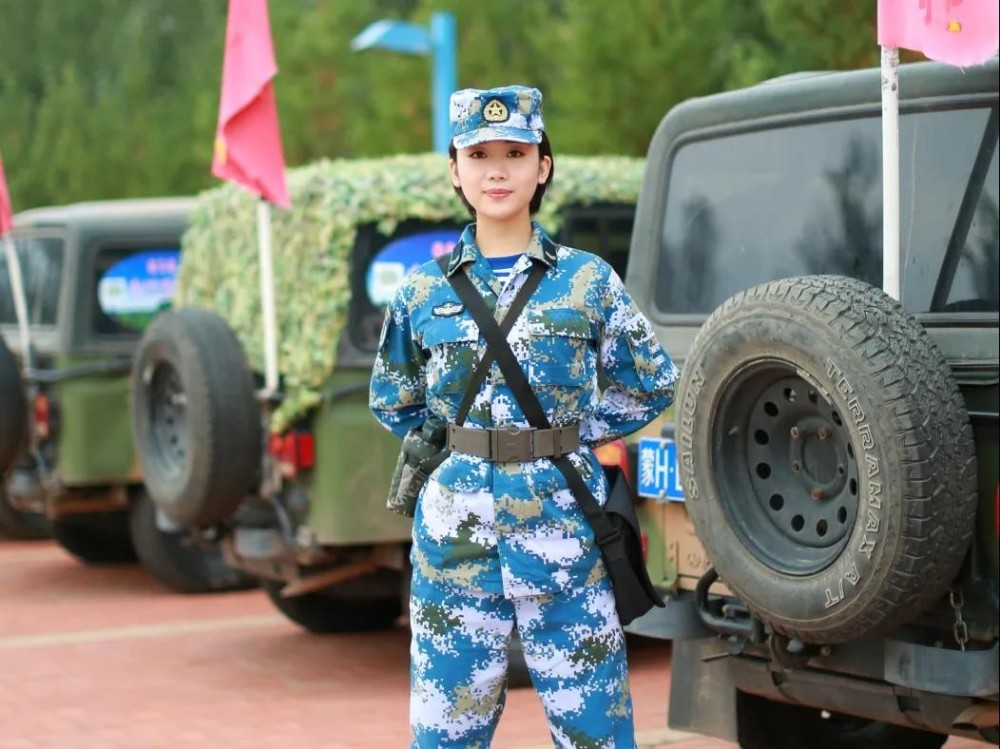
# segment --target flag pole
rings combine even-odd
[[[26,371],[34,369],[33,355],[30,343],[30,334],[27,311],[26,298],[23,285],[23,275],[15,245],[10,233],[6,233],[3,237],[9,275],[12,290],[19,333],[22,356],[22,369]]]
[[[899,171],[899,98],[898,85],[899,51],[897,47],[881,46],[882,131],[883,203],[883,290],[894,299],[900,300],[900,268],[901,252],[900,248]]]
[[[270,203],[262,198],[257,201],[257,226],[260,272],[260,287],[262,306],[262,316],[264,343],[265,373],[265,388],[269,396],[276,394],[278,389],[278,352],[276,315],[274,299],[274,287],[271,236]]]

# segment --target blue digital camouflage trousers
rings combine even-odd
[[[411,749],[488,749],[504,705],[506,693],[507,647],[516,623],[533,683],[543,704],[555,746],[565,749],[632,749],[635,745],[631,698],[628,685],[625,642],[608,577],[602,573],[582,586],[569,588],[559,593],[511,598],[502,595],[465,590],[447,582],[433,582],[415,568],[411,591],[411,677],[410,722],[415,739]]]

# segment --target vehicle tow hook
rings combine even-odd
[[[805,668],[813,657],[823,654],[818,646],[805,643],[796,639],[791,639],[779,634],[772,634],[768,644],[770,652],[775,662],[779,664],[784,670],[795,670]]]
[[[717,613],[718,606],[713,607],[709,601],[709,588],[719,577],[714,567],[709,567],[698,581],[695,591],[696,608],[700,618],[707,628],[720,634],[731,636],[754,643],[761,643],[764,639],[762,622],[747,612],[742,616],[736,617],[737,612],[742,613],[746,610],[729,603],[724,604],[721,608],[721,613]]]

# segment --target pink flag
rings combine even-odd
[[[229,4],[219,114],[212,168],[215,176],[238,183],[276,204],[288,208],[290,204],[285,177],[285,166],[272,80],[277,71],[270,30],[266,0],[230,0]]]
[[[1000,7],[995,0],[878,0],[878,43],[885,47],[896,47],[919,51],[931,59],[958,66],[982,64],[996,53],[1000,44]]]
[[[13,210],[7,186],[2,157],[0,155],[0,238],[13,228]]]

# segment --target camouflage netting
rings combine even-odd
[[[280,369],[286,398],[274,415],[272,428],[282,429],[320,402],[320,389],[334,368],[338,340],[346,323],[349,294],[349,263],[357,226],[375,222],[386,236],[404,219],[465,223],[470,219],[449,182],[445,155],[427,154],[374,159],[322,161],[287,172],[293,209],[271,211]],[[182,239],[183,257],[175,306],[212,308],[228,320],[241,341],[255,370],[263,371],[263,340],[261,324],[255,198],[244,189],[228,184],[200,194],[190,227]],[[557,156],[554,179],[537,219],[552,233],[558,231],[561,210],[567,205],[599,203],[635,203],[642,180],[643,160],[634,158]]]

